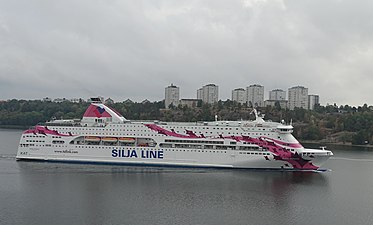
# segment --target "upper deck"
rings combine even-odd
[[[93,102],[87,109],[84,114],[81,120],[77,119],[61,120],[52,120],[45,123],[45,125],[51,126],[55,126],[94,127],[109,127],[113,125],[124,124],[156,124],[162,126],[169,126],[176,127],[180,126],[185,127],[197,126],[204,127],[202,126],[211,127],[237,127],[250,128],[254,127],[263,128],[277,128],[285,124],[276,122],[269,121],[265,121],[262,117],[258,116],[258,113],[254,109],[255,120],[228,121],[224,120],[189,122],[167,122],[155,120],[154,121],[146,120],[139,121],[137,120],[132,121],[125,118],[118,112],[110,107],[105,105],[100,102]]]

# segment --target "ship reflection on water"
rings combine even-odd
[[[47,212],[47,217],[59,218],[63,221],[77,222],[90,221],[96,224],[118,224],[124,222],[130,224],[169,224],[173,223],[182,224],[233,224],[247,224],[247,219],[256,224],[308,224],[307,215],[316,213],[322,215],[319,219],[326,218],[324,201],[331,205],[335,199],[331,190],[330,179],[334,172],[295,172],[285,171],[210,169],[153,167],[125,166],[36,162],[28,161],[17,162],[20,172],[19,182],[28,207],[22,207],[18,210],[26,217],[33,218],[30,207]],[[45,224],[42,218],[35,220],[38,224]],[[41,202],[42,198],[47,199]]]

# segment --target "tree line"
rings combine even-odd
[[[269,106],[257,109],[264,115],[266,120],[292,122],[294,129],[294,136],[301,140],[310,140],[337,143],[337,142],[357,144],[362,144],[373,143],[373,112],[372,108],[366,104],[358,107],[330,105],[324,106],[318,106],[312,111],[299,108],[293,110],[283,109],[277,104],[273,107]],[[127,101],[115,103],[111,106],[119,112],[126,118],[130,120],[157,120],[174,122],[183,121],[195,122],[198,121],[214,121],[216,115],[219,120],[243,120],[254,119],[254,115],[250,114],[253,108],[228,100],[212,104],[206,104],[202,103],[201,107],[193,108],[185,106],[172,107],[169,109],[164,109],[164,101],[139,103]],[[89,104],[85,102],[75,103],[66,101],[59,103],[36,100],[13,100],[0,102],[0,126],[5,127],[9,126],[26,127],[47,121],[53,118],[62,119],[72,119],[81,118]]]

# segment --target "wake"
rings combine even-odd
[[[341,160],[352,161],[367,162],[373,162],[373,159],[360,159],[352,158],[336,157],[332,157],[328,160],[335,160],[333,159],[337,160]]]
[[[8,154],[10,155],[4,154],[0,154],[0,160],[5,159],[15,159],[16,157],[16,155],[12,155]]]

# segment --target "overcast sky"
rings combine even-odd
[[[331,103],[355,105],[373,104],[373,0],[367,0],[191,0],[147,0],[59,0],[0,0],[0,99],[40,99],[47,96],[52,98],[61,97],[69,98],[99,96],[110,97],[117,101],[122,101],[128,98],[139,102],[145,99],[156,101],[164,99],[164,88],[172,83],[180,88],[181,98],[196,98],[196,90],[206,84],[213,83],[219,86],[220,99],[230,99],[232,89],[258,83],[264,86],[266,97],[270,90],[279,88],[287,91],[289,87],[301,85],[309,88],[309,94],[318,94],[322,104]]]

